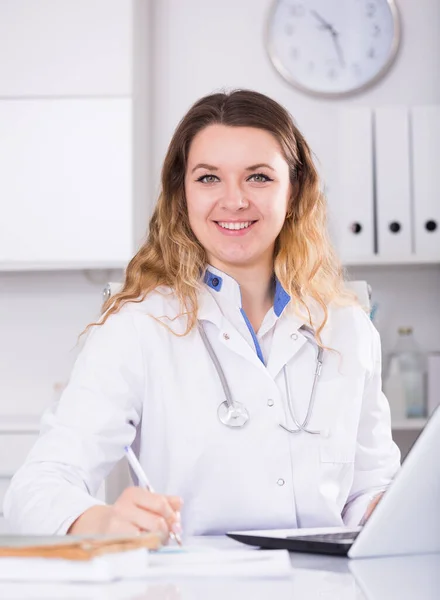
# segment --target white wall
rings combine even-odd
[[[281,79],[270,65],[262,43],[264,24],[270,4],[269,0],[225,0],[221,3],[205,0],[140,0],[135,2],[134,39],[122,43],[120,52],[125,53],[126,45],[136,50],[129,63],[135,66],[132,74],[122,76],[116,61],[116,84],[106,83],[106,93],[112,94],[131,86],[135,94],[135,162],[134,166],[137,240],[142,237],[158,179],[159,168],[173,129],[191,103],[202,95],[224,87],[253,88],[273,96],[287,107],[312,140],[331,135],[332,114],[340,103],[312,99],[297,92]],[[15,414],[25,411],[37,414],[53,399],[53,383],[66,380],[75,356],[76,336],[87,323],[98,314],[101,289],[106,280],[121,278],[121,273],[93,272],[94,284],[81,272],[0,273],[0,413]],[[395,65],[386,79],[374,88],[345,102],[362,105],[440,103],[440,3],[436,0],[399,0],[403,23],[403,45]],[[426,349],[440,349],[440,266],[420,267],[367,267],[350,269],[351,276],[365,278],[371,282],[380,305],[378,313],[385,351],[389,350],[397,325],[413,325],[417,337]],[[85,17],[89,27],[108,11],[116,10],[128,0],[101,1],[91,18]],[[62,4],[69,5],[69,0],[51,0],[57,5],[56,18],[63,18]],[[148,108],[154,116],[152,135],[148,134]],[[59,73],[60,64],[51,64],[51,79]],[[77,56],[84,64],[88,62],[88,51]],[[148,94],[148,73],[151,66],[151,94]],[[153,169],[152,185],[148,179],[150,161]],[[21,82],[16,80],[16,93],[22,93]],[[32,63],[29,56],[21,59],[24,66]],[[78,0],[76,4],[83,6],[95,3]],[[148,38],[150,31],[155,33],[150,48]],[[9,3],[1,0],[0,8]],[[86,93],[94,93],[91,86]]]

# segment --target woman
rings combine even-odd
[[[209,95],[196,102],[179,124],[168,149],[162,172],[162,191],[150,223],[149,236],[127,267],[123,290],[105,302],[101,324],[94,324],[58,406],[45,414],[40,438],[12,482],[5,499],[5,512],[14,530],[38,533],[130,533],[157,529],[203,535],[231,530],[356,525],[368,516],[399,467],[399,452],[391,437],[389,407],[381,391],[380,337],[363,310],[344,288],[341,268],[326,233],[325,203],[309,148],[287,112],[273,100],[253,91]],[[158,494],[134,487],[126,489],[113,506],[92,498],[105,477],[131,444]]]

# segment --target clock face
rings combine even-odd
[[[386,71],[395,57],[400,37],[398,14],[393,0],[279,0],[274,3],[268,22],[267,40],[269,56],[279,73],[290,83],[306,92],[326,96],[339,96],[357,92],[380,78]]]

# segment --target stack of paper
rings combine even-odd
[[[225,538],[219,541],[229,541],[225,546],[209,539],[199,540],[186,540],[183,548],[176,545],[161,546],[161,539],[152,533],[132,538],[97,538],[68,536],[42,537],[0,536],[0,592],[7,582],[20,587],[30,582],[39,583],[35,590],[48,582],[61,585],[65,582],[99,582],[104,583],[116,580],[145,580],[218,577],[222,580],[229,578],[250,578],[254,579],[288,577],[291,573],[290,559],[287,550],[259,550],[252,548],[244,548],[239,544]]]
[[[49,581],[53,582],[70,581],[89,581],[104,582],[124,578],[143,577],[148,573],[148,550],[161,548],[162,539],[158,535],[149,533],[134,537],[117,537],[49,536],[0,536],[0,581]]]

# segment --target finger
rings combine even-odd
[[[381,493],[373,498],[373,499],[368,506],[363,519],[363,522],[366,522],[371,516],[373,512],[376,508],[383,496],[383,493]]]
[[[123,513],[124,518],[130,522],[131,524],[140,529],[146,531],[152,531],[156,532],[158,531],[168,536],[170,529],[167,522],[163,516],[153,513],[133,505],[130,509]]]
[[[182,498],[178,496],[174,496],[168,495],[166,497],[170,505],[174,511],[179,512],[181,511],[183,504],[184,503]]]
[[[166,496],[149,492],[150,491],[139,488],[135,488],[132,498],[135,505],[148,511],[154,512],[158,515],[162,516],[168,521],[172,522],[177,520],[176,512],[172,507]]]

